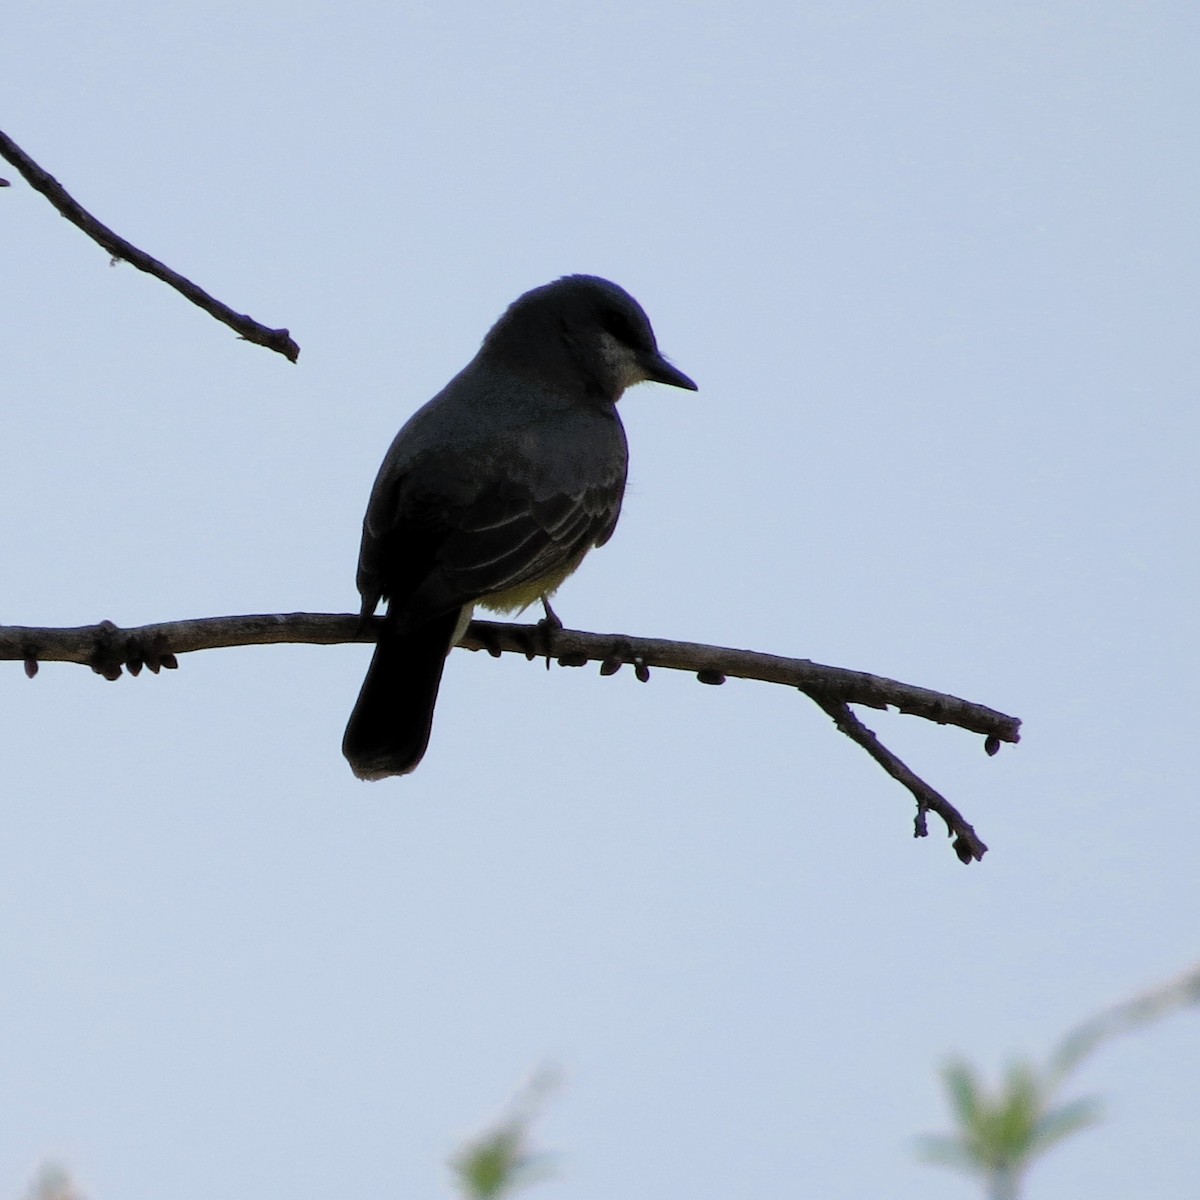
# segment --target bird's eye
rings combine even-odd
[[[610,310],[603,313],[601,317],[601,326],[618,341],[627,346],[639,349],[644,347],[645,340],[626,315],[616,310]]]

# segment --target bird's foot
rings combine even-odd
[[[563,623],[551,606],[547,596],[542,596],[541,601],[545,616],[535,625],[535,635],[534,640],[536,644],[535,655],[544,655],[546,662],[546,670],[550,669],[551,659],[554,655],[557,632],[563,628]]]
[[[538,625],[543,625],[556,630],[563,628],[563,623],[551,606],[547,596],[542,596],[541,601],[545,615]]]

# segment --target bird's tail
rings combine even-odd
[[[421,761],[429,740],[433,715],[446,657],[454,641],[460,614],[455,610],[406,633],[383,629],[343,738],[342,750],[357,778],[373,780],[410,773]]]

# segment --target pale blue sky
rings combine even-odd
[[[242,311],[294,331],[299,365],[248,345],[152,279],[107,258],[17,179],[0,197],[5,436],[0,447],[0,622],[32,624],[128,623],[240,612],[353,609],[358,527],[376,467],[396,427],[472,355],[488,325],[519,292],[573,270],[613,277],[644,303],[666,352],[701,385],[698,395],[640,387],[623,400],[632,477],[618,533],[559,594],[568,625],[755,647],[874,671],[974,698],[1025,718],[1025,742],[988,761],[978,738],[893,715],[863,716],[973,820],[992,852],[964,869],[939,834],[913,842],[909,799],[799,695],[751,683],[712,689],[658,672],[650,684],[456,652],[449,663],[430,754],[412,778],[367,786],[351,778],[338,744],[368,656],[365,647],[274,647],[195,654],[174,674],[107,684],[76,666],[0,670],[0,1064],[0,1194],[16,1195],[43,1159],[65,1161],[94,1200],[448,1195],[444,1159],[545,1062],[566,1075],[538,1130],[562,1172],[538,1194],[566,1199],[975,1196],[970,1183],[915,1163],[911,1137],[946,1123],[934,1070],[953,1051],[998,1067],[1010,1052],[1041,1053],[1074,1021],[1197,960],[1197,512],[1197,10],[1187,3],[460,4],[105,4],[9,3],[0,51],[1,126],[107,223]],[[1109,1099],[1106,1125],[1063,1148],[1032,1177],[1027,1200],[1195,1196],[1199,1026],[1184,1015],[1106,1050],[1079,1079]]]

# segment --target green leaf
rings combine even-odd
[[[1095,1099],[1083,1098],[1067,1104],[1044,1115],[1037,1123],[1034,1130],[1034,1142],[1039,1155],[1076,1132],[1096,1124],[1101,1118],[1101,1106]]]
[[[544,1070],[532,1080],[510,1110],[510,1115],[467,1145],[449,1161],[461,1193],[468,1200],[492,1200],[526,1187],[554,1174],[548,1156],[534,1153],[530,1147],[530,1132],[539,1101],[558,1079],[552,1071]]]
[[[980,1105],[980,1087],[972,1067],[963,1060],[953,1060],[943,1068],[942,1075],[954,1113],[961,1125],[970,1126],[974,1124],[978,1117]]]
[[[467,1145],[450,1163],[463,1193],[470,1200],[492,1200],[546,1177],[551,1173],[547,1156],[532,1154],[527,1146],[528,1132],[527,1124],[517,1118]]]

